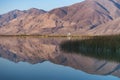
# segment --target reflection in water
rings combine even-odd
[[[48,64],[43,66],[45,68],[46,66],[46,69],[43,70],[45,70],[49,71],[52,68],[54,70],[55,68],[56,72],[56,75],[59,71],[60,72],[59,77],[61,74],[61,77],[64,76],[64,79],[62,77],[62,80],[71,79],[73,80],[75,79],[70,78],[66,78],[66,76],[71,76],[75,78],[75,77],[77,78],[76,80],[81,80],[79,79],[85,80],[87,79],[88,80],[86,76],[91,77],[87,75],[89,74],[84,74],[84,79],[83,78],[79,76],[83,74],[83,73],[77,71],[72,69],[66,69],[64,66],[68,66],[78,70],[80,71],[81,70],[88,73],[92,74],[107,75],[114,75],[120,77],[120,64],[106,61],[102,61],[92,58],[84,56],[77,54],[71,54],[63,53],[59,48],[59,44],[64,41],[66,39],[54,38],[29,38],[31,37],[25,38],[19,38],[13,37],[15,38],[8,37],[10,38],[1,37],[0,42],[0,56],[3,58],[11,61],[17,63],[16,65],[9,62],[3,61],[3,68],[4,69],[0,68],[4,74],[8,75],[8,72],[15,69],[14,67],[17,66],[18,70],[15,72],[10,74],[16,75],[15,74],[22,70],[24,71],[23,69],[26,64],[22,65],[19,63],[17,62],[28,62],[28,63],[36,65],[39,65],[33,68],[32,69],[32,65],[29,65],[29,68],[31,68],[31,70],[33,70],[31,74],[32,75],[36,74],[37,75],[35,71],[34,73],[34,70],[40,70],[36,72],[40,74],[40,73],[45,72],[43,71],[41,72],[42,69],[41,68],[42,64],[37,64],[40,63],[42,63],[46,61],[49,61],[54,64]],[[47,75],[43,77],[48,77],[49,80],[51,76],[50,75],[54,74],[53,72],[49,73],[45,71],[47,73],[43,73]],[[101,79],[99,80],[109,79],[113,80],[114,78],[115,77],[108,78],[110,77],[106,77],[106,78],[101,76]],[[25,68],[26,70],[25,77],[26,76],[30,76],[28,74],[30,73],[29,69]],[[57,69],[56,66],[55,64],[64,65],[61,68]],[[96,78],[92,78],[89,80],[95,80],[99,77],[96,76],[92,76]],[[67,72],[62,73],[60,70],[65,71]],[[73,49],[72,46],[70,50],[74,51]],[[78,73],[75,75],[73,75],[73,73]],[[20,75],[18,74],[17,76],[20,76],[21,74]],[[8,71],[6,70],[11,69]],[[118,80],[117,78],[114,79]],[[66,49],[66,47],[63,48]],[[1,59],[0,62],[2,62]],[[54,80],[54,78],[51,79]],[[62,74],[65,73],[67,74]],[[50,67],[51,66],[52,66],[51,68]],[[69,70],[67,71],[65,70]],[[1,76],[1,72],[0,74]],[[58,79],[57,77],[56,79]]]
[[[120,62],[120,37],[112,37],[114,38],[108,37],[95,37],[91,39],[79,40],[74,40],[64,41],[60,46],[61,50],[65,52],[72,53],[76,53],[87,56],[97,58],[95,59],[106,60],[111,61]]]

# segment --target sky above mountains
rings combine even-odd
[[[84,1],[82,0],[1,0],[0,3],[0,14],[3,14],[7,12],[15,9],[24,10],[28,9],[33,8],[43,9],[48,11],[54,8],[66,6],[79,2]]]

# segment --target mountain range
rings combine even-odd
[[[45,11],[40,9],[32,8],[31,9],[22,11],[18,10],[14,10],[5,14],[0,15],[0,35],[32,35],[57,34],[57,35],[61,34],[65,34],[65,35],[69,33],[79,35],[84,35],[82,34],[89,35],[104,35],[119,34],[120,32],[120,22],[119,24],[120,18],[120,0],[85,0],[85,1],[68,6],[66,6],[54,9],[49,11]]]

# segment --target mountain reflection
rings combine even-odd
[[[66,39],[56,38],[35,38],[29,37],[25,38],[9,37],[1,37],[0,40],[0,57],[4,58],[16,63],[19,62],[27,62],[31,64],[35,64],[40,63],[47,61],[49,61],[56,64],[72,67],[72,68],[84,71],[88,73],[93,74],[106,75],[104,74],[110,75],[114,75],[120,77],[120,64],[112,62],[101,60],[99,60],[94,58],[88,57],[91,56],[101,59],[106,59],[104,58],[110,59],[108,60],[112,59],[115,61],[119,61],[119,59],[117,59],[119,56],[117,52],[113,55],[114,48],[113,51],[111,50],[113,46],[108,48],[111,52],[112,53],[106,54],[102,49],[102,47],[99,47],[101,52],[103,51],[105,53],[98,54],[100,52],[96,53],[98,47],[97,46],[99,45],[96,45],[96,50],[94,50],[94,46],[92,44],[92,40],[84,40],[70,41],[66,41]],[[76,54],[67,54],[67,52],[74,52],[82,54],[82,55]],[[102,42],[97,44],[100,44],[105,43],[105,42],[100,41]],[[81,44],[85,44],[81,47],[80,49]],[[83,55],[83,54],[88,56],[81,56]],[[117,47],[114,46],[116,50]],[[89,50],[91,52],[88,54]],[[93,43],[96,44],[97,42]],[[110,57],[111,58],[106,58],[108,57]],[[85,42],[89,41],[88,42],[88,43]],[[66,52],[63,52],[64,50]],[[62,49],[63,51],[61,51]],[[103,54],[103,58],[102,57]],[[116,56],[116,60],[115,58]],[[91,44],[88,44],[89,43]],[[98,57],[99,56],[101,57]]]
[[[91,57],[102,60],[106,60],[111,61],[120,62],[120,36],[118,36],[112,37],[114,36],[108,37],[103,37],[105,36],[101,37],[103,36],[99,37],[94,37],[90,39],[80,40],[74,40],[64,41],[60,46],[61,50],[68,53],[75,53],[90,57]]]

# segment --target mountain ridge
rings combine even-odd
[[[29,35],[42,34],[66,34],[70,32],[70,33],[75,34],[86,34],[99,35],[119,34],[119,30],[116,34],[116,31],[112,30],[108,32],[105,32],[102,34],[100,30],[104,31],[104,27],[106,27],[106,25],[110,24],[110,22],[113,24],[118,24],[117,22],[115,23],[116,19],[120,17],[120,1],[118,0],[85,0],[85,1],[68,6],[57,8],[54,9],[49,11],[48,12],[43,10],[32,8],[28,10],[24,11],[15,10],[17,11],[12,15],[9,15],[9,12],[7,17],[3,18],[5,17],[0,18],[0,34],[3,35],[18,35],[25,34]],[[102,25],[102,29],[98,29],[98,27],[101,27]],[[10,17],[12,16],[13,17],[9,19],[7,18]],[[120,26],[117,26],[118,28],[119,29]],[[2,16],[6,15],[4,14],[5,15],[0,15]],[[18,15],[17,13],[18,11]],[[6,20],[8,19],[8,21]],[[2,19],[4,20],[1,20]],[[109,28],[108,29],[109,31]]]

